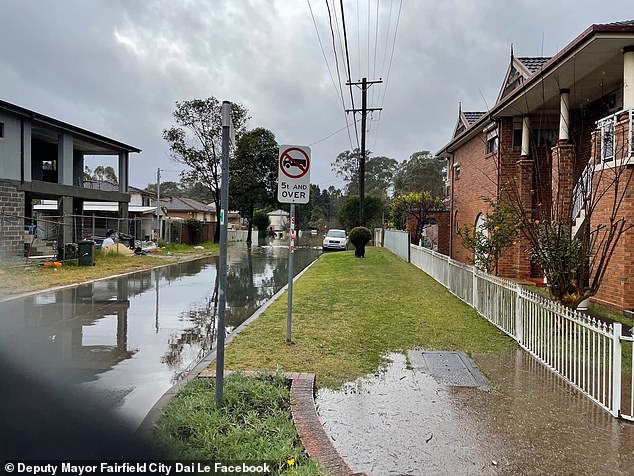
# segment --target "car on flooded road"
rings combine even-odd
[[[324,251],[329,250],[347,250],[348,246],[348,238],[345,230],[337,229],[330,229],[324,237],[322,244],[322,248]]]

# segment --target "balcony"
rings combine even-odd
[[[598,121],[597,122],[596,135],[598,142],[595,141],[595,163],[597,167],[606,167],[622,165],[628,165],[633,155],[633,145],[632,141],[633,133],[633,125],[634,109],[630,108],[617,112]]]

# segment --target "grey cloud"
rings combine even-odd
[[[0,40],[6,46],[0,59],[1,98],[141,147],[144,152],[132,160],[131,183],[142,186],[153,180],[156,166],[174,169],[160,132],[170,124],[175,101],[211,95],[244,103],[252,113],[251,127],[263,126],[272,130],[280,143],[312,143],[345,125],[341,104],[334,91],[318,43],[306,2],[279,0],[99,1],[28,2],[13,0],[3,2],[3,23]],[[376,138],[377,122],[372,120],[368,143],[374,152],[401,160],[420,149],[436,150],[449,140],[460,100],[466,110],[484,109],[493,104],[508,63],[510,42],[514,42],[517,55],[541,55],[552,55],[591,24],[613,21],[630,17],[631,2],[622,0],[601,4],[589,1],[548,2],[544,0],[428,2],[405,0],[384,108]],[[326,185],[341,183],[330,171],[330,163],[339,151],[349,148],[348,135],[342,132],[313,147],[313,181]],[[353,80],[367,70],[367,18],[361,15],[361,46],[357,46],[356,2],[346,1]],[[311,0],[330,64],[334,69],[325,3]],[[378,62],[381,66],[390,0],[381,1]],[[392,29],[399,2],[392,0]],[[373,95],[375,107],[383,93],[379,86]]]

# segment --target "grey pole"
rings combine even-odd
[[[288,259],[288,310],[286,328],[286,340],[289,345],[292,341],[291,335],[292,317],[292,298],[294,267],[295,230],[295,204],[291,202],[290,209],[291,220],[290,227],[289,258]]]
[[[230,141],[231,111],[231,103],[227,101],[223,101],[222,108],[222,158],[221,169],[222,173],[221,177],[220,224],[220,250],[218,270],[217,271],[219,279],[217,336],[216,349],[216,405],[219,409],[223,404],[225,332],[225,319],[227,276],[227,229],[228,203],[228,191],[229,168],[228,164]]]
[[[157,204],[156,208],[157,218],[157,241],[161,239],[161,232],[160,209],[160,168],[158,168],[157,171]]]

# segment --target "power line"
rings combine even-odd
[[[403,0],[400,0],[399,8],[397,18],[394,35],[393,42],[388,70],[386,77],[385,85],[382,98],[381,105],[382,106],[384,102],[387,89],[389,81],[390,75],[394,54],[395,46],[400,19],[401,12],[402,8]]]
[[[351,71],[350,66],[348,45],[347,36],[347,30],[346,26],[344,9],[343,0],[340,0],[340,4],[342,21],[344,38],[345,50],[347,67],[348,77],[348,83],[352,82],[351,81]],[[354,97],[352,88],[352,84],[349,84],[349,89],[352,107],[354,110],[355,108]],[[359,145],[359,137],[357,125],[357,121],[354,120],[355,134],[357,141],[357,145]]]
[[[400,0],[394,34],[389,64],[384,87],[383,94],[380,105],[381,109],[382,109],[385,99],[389,82],[392,65],[394,54],[397,35],[400,22],[401,11],[402,11],[403,0]],[[374,144],[376,143],[376,139],[378,136],[378,132],[380,127],[381,113],[379,113],[379,118],[376,125]]]
[[[335,36],[332,24],[332,18],[329,4],[327,0],[326,0],[326,4],[329,18],[329,25],[331,33],[332,43],[333,50],[335,58],[335,63],[337,74],[339,87],[344,113],[345,120],[347,127],[348,136],[351,148],[354,149],[350,133],[348,119],[345,108],[345,104],[343,92],[339,67],[338,62],[338,58],[336,49]]]
[[[372,77],[376,77],[376,70],[377,48],[379,32],[379,12],[380,0],[377,0],[377,3],[375,19],[375,40],[374,49],[373,70]],[[374,89],[371,92],[371,101],[374,102]]]
[[[313,12],[310,2],[310,0],[307,0],[308,5],[314,26],[323,57],[327,67],[329,75],[336,93],[337,97],[339,97],[339,93],[337,91],[337,87],[328,61],[325,52],[320,36],[315,18]]]
[[[314,142],[309,144],[309,146],[312,146],[319,143],[324,141],[344,130],[350,126],[346,126],[331,133],[325,137]],[[359,119],[355,121],[356,123],[360,122],[360,119]]]
[[[357,26],[357,30],[358,62],[358,77],[361,77],[361,60],[360,39],[360,21],[359,4],[359,0],[356,0],[356,6]]]

